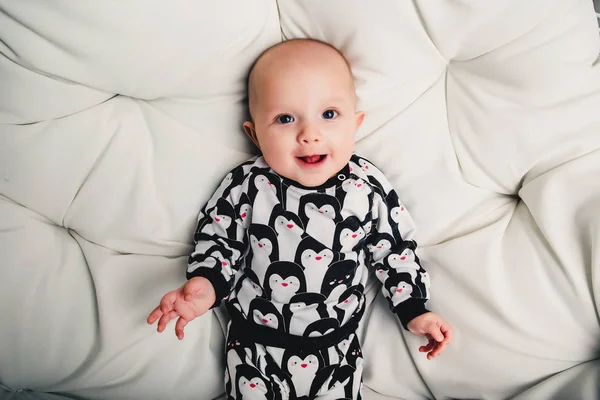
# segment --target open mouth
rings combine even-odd
[[[301,162],[301,163],[309,165],[316,165],[321,163],[326,159],[327,155],[310,155],[306,156],[301,156],[296,158]]]

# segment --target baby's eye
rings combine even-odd
[[[322,118],[325,119],[331,119],[335,118],[338,114],[337,111],[330,109],[327,110],[322,113]]]
[[[287,124],[293,122],[294,122],[294,118],[290,115],[286,114],[282,115],[281,115],[276,118],[276,122],[280,124]]]

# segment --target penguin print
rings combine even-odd
[[[280,244],[280,259],[289,261],[294,260],[297,248],[302,239],[303,231],[302,227],[298,225],[296,221],[282,214],[276,217],[274,221],[274,228],[277,234],[278,241]]]
[[[403,272],[410,274],[413,284],[416,284],[417,273],[421,267],[415,261],[415,257],[414,252],[410,249],[405,249],[401,254],[391,253],[387,258],[388,265],[392,268],[398,273]]]
[[[240,222],[240,224],[243,228],[248,229],[252,221],[252,208],[250,199],[246,193],[242,193],[240,196],[239,203],[236,205],[235,210],[236,216]]]
[[[236,380],[236,370],[235,366],[250,362],[250,356],[249,358],[250,351],[247,347],[243,346],[239,340],[232,338],[228,338],[226,349],[227,368],[226,373],[226,393],[233,399],[235,394],[233,384]]]
[[[375,274],[379,281],[384,282],[388,279],[389,275],[389,272],[387,268],[382,264],[376,264],[375,267]]]
[[[300,243],[296,252],[295,258],[295,262],[303,267],[305,272],[307,287],[308,292],[319,292],[323,278],[328,268],[333,262],[337,261],[336,255],[333,251],[309,236],[306,236]]]
[[[390,289],[391,300],[394,307],[407,300],[410,296],[413,290],[413,286],[406,282],[402,281],[396,286],[392,286]]]
[[[351,398],[351,382],[352,378],[355,373],[355,369],[349,365],[346,364],[337,368],[327,386],[323,387],[321,391],[318,392],[318,400],[342,400]]]
[[[194,256],[194,260],[188,264],[187,273],[190,274],[199,268],[220,269],[220,265],[217,260],[213,257],[209,257],[205,255],[198,255]]]
[[[328,269],[323,280],[320,292],[321,293],[328,298],[335,299],[339,298],[344,291],[350,286],[354,277],[354,273],[357,266],[356,262],[349,260],[342,260],[331,265]],[[332,295],[335,291],[336,295]]]
[[[348,179],[343,182],[342,188],[345,193],[343,206],[342,209],[342,217],[346,218],[350,216],[356,216],[360,221],[364,221],[370,209],[372,201],[371,189],[362,179],[358,178],[356,179]]]
[[[392,228],[392,224],[393,222],[389,216],[389,209],[387,204],[382,196],[375,190],[373,193],[373,205],[372,210],[373,218],[376,228],[377,234],[386,234],[394,238],[402,239],[397,237],[398,231],[396,227]]]
[[[352,255],[354,248],[366,238],[366,234],[362,227],[362,225],[358,218],[351,216],[336,225],[336,230],[332,249],[336,252],[340,252],[344,257]]]
[[[211,198],[207,203],[205,207],[205,212],[210,212],[212,208],[216,205],[218,199],[225,199],[229,196],[231,189],[239,186],[243,181],[245,175],[243,169],[238,166],[227,174],[218,187]]]
[[[240,306],[240,308],[244,315],[249,315],[249,308],[251,301],[258,297],[263,297],[263,291],[258,282],[258,278],[254,272],[250,269],[246,269],[242,276],[236,284],[234,292],[235,294],[235,298]]]
[[[266,299],[260,298],[254,298],[250,303],[248,317],[252,319],[257,325],[262,325],[280,331],[284,331],[284,321],[282,316],[274,304]]]
[[[338,319],[340,326],[344,325],[350,318],[354,312],[359,309],[360,301],[362,297],[362,291],[357,290],[357,287],[353,286],[350,287],[340,296],[338,304],[333,307],[335,313],[334,317]]]
[[[354,340],[355,334],[350,334],[349,338],[344,339],[337,344],[337,347],[343,357],[345,358],[346,354],[347,354],[351,344],[352,344],[353,340]]]
[[[246,258],[248,265],[252,265],[252,268],[259,274],[263,274],[271,263],[279,259],[279,247],[276,234],[271,227],[266,225],[252,224],[248,231],[249,243],[251,251]]]
[[[328,316],[325,303],[326,297],[320,293],[300,293],[292,297],[287,305],[283,309],[283,315],[286,322],[287,332],[294,335],[301,336],[303,335],[308,325],[312,322]]]
[[[367,245],[367,248],[372,255],[372,259],[377,261],[382,259],[390,253],[392,248],[396,244],[392,236],[388,234],[379,234],[374,238],[372,242]]]
[[[216,235],[226,237],[235,237],[236,227],[234,220],[235,220],[233,206],[227,201],[223,199],[219,199],[216,205],[209,214],[212,220],[212,227]]]
[[[296,398],[309,395],[312,383],[315,379],[318,372],[323,367],[323,362],[318,352],[287,350],[285,351],[283,359],[283,365],[284,371],[291,379],[295,392]]]
[[[295,294],[306,292],[306,283],[304,273],[302,267],[292,262],[286,261],[278,261],[271,264],[268,268],[264,278],[263,287],[267,298],[275,302],[280,306],[288,303]]]
[[[403,204],[398,202],[398,205],[391,208],[390,212],[390,216],[392,220],[397,226],[399,232],[401,236],[404,240],[410,239],[414,236],[415,226],[413,221]]]
[[[274,207],[279,204],[278,193],[280,190],[277,183],[277,179],[273,177],[269,173],[255,175],[249,187],[249,197],[254,199],[252,204],[253,214],[253,222],[255,223],[267,225],[271,214]]]
[[[233,176],[232,172],[229,172],[222,181],[212,197],[207,203],[205,210],[209,211],[215,206],[218,199],[222,198],[225,191],[232,184],[233,180]]]
[[[366,159],[358,156],[358,163],[363,172],[367,175],[370,182],[377,187],[384,193],[388,193],[393,190],[393,188],[381,171],[370,162]]]
[[[271,389],[271,383],[254,367],[247,364],[236,365],[236,376],[237,382],[236,389],[236,399],[251,400],[271,400],[275,397]]]
[[[430,282],[430,278],[428,272],[424,271],[426,272],[421,272],[419,273],[420,277],[420,282],[421,280],[422,285],[424,285],[426,290],[425,289],[426,295],[426,299],[429,299],[429,291],[431,283]]]
[[[429,278],[415,253],[416,243],[405,240],[411,237],[414,224],[391,185],[374,165],[364,158],[352,155],[350,162],[339,175],[318,188],[299,187],[293,182],[276,174],[261,157],[254,158],[227,175],[199,217],[194,237],[197,246],[188,261],[187,277],[204,276],[212,280],[216,272],[225,278],[232,290],[229,299],[225,286],[214,284],[220,298],[224,298],[253,324],[263,327],[255,339],[261,343],[228,342],[226,383],[228,397],[240,399],[289,399],[312,398],[321,393],[325,399],[358,398],[361,390],[362,358],[355,333],[338,343],[311,351],[273,347],[269,343],[280,343],[287,335],[308,338],[318,338],[336,331],[361,315],[365,305],[364,290],[372,272],[383,282],[383,293],[392,309],[412,298],[420,300],[428,299]]]
[[[333,196],[320,193],[313,193],[303,196],[300,200],[299,211],[299,215],[306,229],[306,233],[313,237],[327,247],[332,247],[336,226],[342,219],[339,201]]]

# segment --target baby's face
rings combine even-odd
[[[348,163],[354,148],[354,136],[363,119],[363,113],[355,111],[356,100],[351,74],[343,59],[331,49],[299,49],[297,54],[290,48],[272,56],[265,67],[257,64],[253,106],[252,110],[253,122],[245,122],[246,132],[251,126],[255,133],[254,141],[260,148],[266,161],[274,171],[305,186],[312,187],[320,185],[334,175]]]

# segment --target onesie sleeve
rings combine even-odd
[[[246,210],[240,200],[244,191],[245,181],[241,166],[229,173],[211,198],[199,213],[197,226],[194,236],[195,249],[189,257],[186,275],[187,279],[195,277],[205,277],[211,282],[215,290],[216,296],[215,302],[211,308],[218,307],[224,299],[228,297],[232,289],[234,277],[238,270],[245,254],[244,238],[246,229],[244,219]]]
[[[371,233],[368,237],[367,244],[376,275],[383,284],[382,291],[389,304],[391,309],[398,317],[405,328],[412,319],[429,311],[425,307],[425,303],[429,298],[429,276],[420,264],[419,259],[416,254],[417,244],[413,239],[414,223],[407,210],[400,201],[396,192],[380,172],[375,183],[373,180],[372,224]]]

